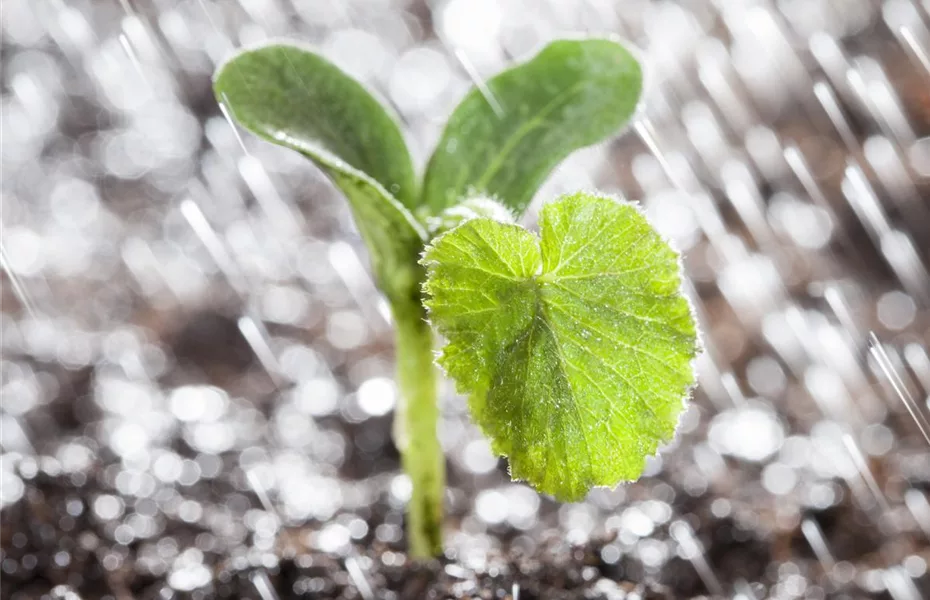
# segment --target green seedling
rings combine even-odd
[[[552,42],[529,61],[501,73],[467,95],[452,114],[419,183],[399,126],[367,89],[317,53],[295,45],[276,43],[240,52],[216,71],[215,95],[239,124],[265,139],[300,152],[316,164],[345,195],[369,254],[376,281],[391,305],[396,334],[397,377],[403,401],[397,413],[396,441],[413,488],[407,519],[409,548],[413,557],[428,558],[442,552],[441,530],[445,461],[437,435],[438,410],[433,325],[447,341],[437,361],[469,399],[470,412],[498,454],[509,456],[511,475],[563,501],[580,500],[593,486],[611,486],[640,477],[646,458],[671,439],[694,379],[692,363],[700,345],[689,303],[682,294],[679,258],[634,205],[599,194],[578,193],[561,197],[541,208],[538,236],[515,223],[552,169],[571,152],[611,137],[631,120],[642,92],[640,63],[620,44],[603,38]]]

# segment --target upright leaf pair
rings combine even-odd
[[[467,95],[450,118],[419,186],[399,127],[369,92],[321,56],[297,46],[277,43],[243,51],[218,69],[214,91],[239,123],[268,140],[295,149],[311,159],[345,193],[368,250],[378,283],[391,302],[397,326],[398,378],[409,405],[397,415],[405,421],[409,444],[401,444],[405,467],[414,485],[408,527],[412,554],[423,557],[440,553],[439,521],[444,467],[436,434],[436,392],[432,364],[432,336],[425,322],[426,314],[448,340],[439,361],[470,399],[471,412],[498,452],[510,456],[512,474],[561,499],[578,500],[592,487],[638,478],[645,457],[673,435],[682,404],[694,379],[690,363],[698,349],[696,329],[689,305],[681,293],[677,256],[634,206],[598,195],[577,194],[554,201],[542,209],[541,238],[514,224],[551,170],[572,151],[607,138],[627,123],[637,106],[642,86],[641,66],[622,45],[604,38],[552,42],[530,61],[501,73]]]
[[[420,283],[413,270],[427,237],[416,215],[423,220],[457,204],[468,192],[490,195],[520,214],[553,167],[572,151],[607,138],[626,123],[638,103],[642,79],[639,64],[625,48],[609,40],[593,39],[550,43],[532,60],[492,78],[486,85],[494,105],[477,89],[469,93],[452,115],[426,171],[422,192],[418,188],[409,153],[396,122],[364,87],[320,55],[297,45],[276,43],[242,51],[218,69],[214,86],[218,100],[226,105],[235,120],[254,133],[270,141],[297,150],[315,162],[347,196],[360,231],[370,251],[372,264],[382,288],[390,298],[405,296]]]

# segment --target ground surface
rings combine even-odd
[[[811,598],[913,600],[930,597],[930,449],[920,429],[930,410],[930,242],[930,74],[919,61],[929,41],[927,2],[634,2],[630,3],[350,1],[135,2],[3,0],[2,36],[3,177],[2,404],[0,411],[0,596],[3,600],[385,598]],[[560,505],[507,478],[506,462],[492,457],[459,398],[444,390],[441,432],[449,467],[445,556],[431,564],[413,566],[404,554],[403,507],[409,491],[390,435],[395,390],[390,328],[345,204],[314,169],[292,155],[233,132],[210,93],[210,73],[233,48],[278,34],[312,42],[381,95],[398,112],[417,162],[422,165],[446,115],[477,74],[488,76],[544,39],[572,31],[621,33],[643,48],[655,86],[644,113],[652,126],[571,158],[549,181],[538,199],[594,186],[641,201],[653,222],[680,248],[705,333],[700,385],[675,442],[650,464],[643,480],[614,491],[597,490],[582,504]]]

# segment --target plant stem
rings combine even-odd
[[[421,559],[432,558],[442,553],[441,529],[445,480],[445,459],[437,434],[439,414],[436,369],[433,362],[433,334],[418,298],[404,305],[393,307],[396,335],[396,357],[402,409],[394,417],[403,421],[396,423],[395,442],[401,451],[403,466],[412,483],[412,494],[408,505],[407,530],[410,555],[414,558]]]

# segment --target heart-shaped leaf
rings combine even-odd
[[[254,133],[272,142],[297,150],[317,164],[345,194],[351,206],[357,226],[369,249],[373,267],[382,288],[389,297],[410,296],[420,278],[414,260],[425,240],[426,233],[407,208],[413,205],[417,196],[414,174],[407,148],[397,125],[375,98],[360,84],[318,54],[294,45],[275,43],[241,51],[219,68],[213,81],[217,100],[226,105],[235,120]]]
[[[471,220],[434,240],[425,253],[427,305],[431,319],[448,340],[439,362],[469,397],[472,414],[499,454],[509,455],[514,479],[525,479],[544,492],[565,500],[579,500],[593,486],[611,486],[640,477],[646,456],[653,454],[660,444],[671,439],[694,378],[691,362],[700,347],[689,303],[681,293],[681,274],[677,255],[633,205],[598,196],[577,193],[546,205],[540,217],[541,238],[515,225],[482,218]]]
[[[428,165],[424,183],[422,205],[431,214],[437,214],[470,192],[492,195],[520,215],[550,171],[572,151],[598,142],[616,133],[633,115],[641,94],[642,72],[639,63],[628,50],[616,42],[604,39],[559,40],[548,45],[530,61],[505,71],[487,81],[486,88],[471,91],[453,113]]]

